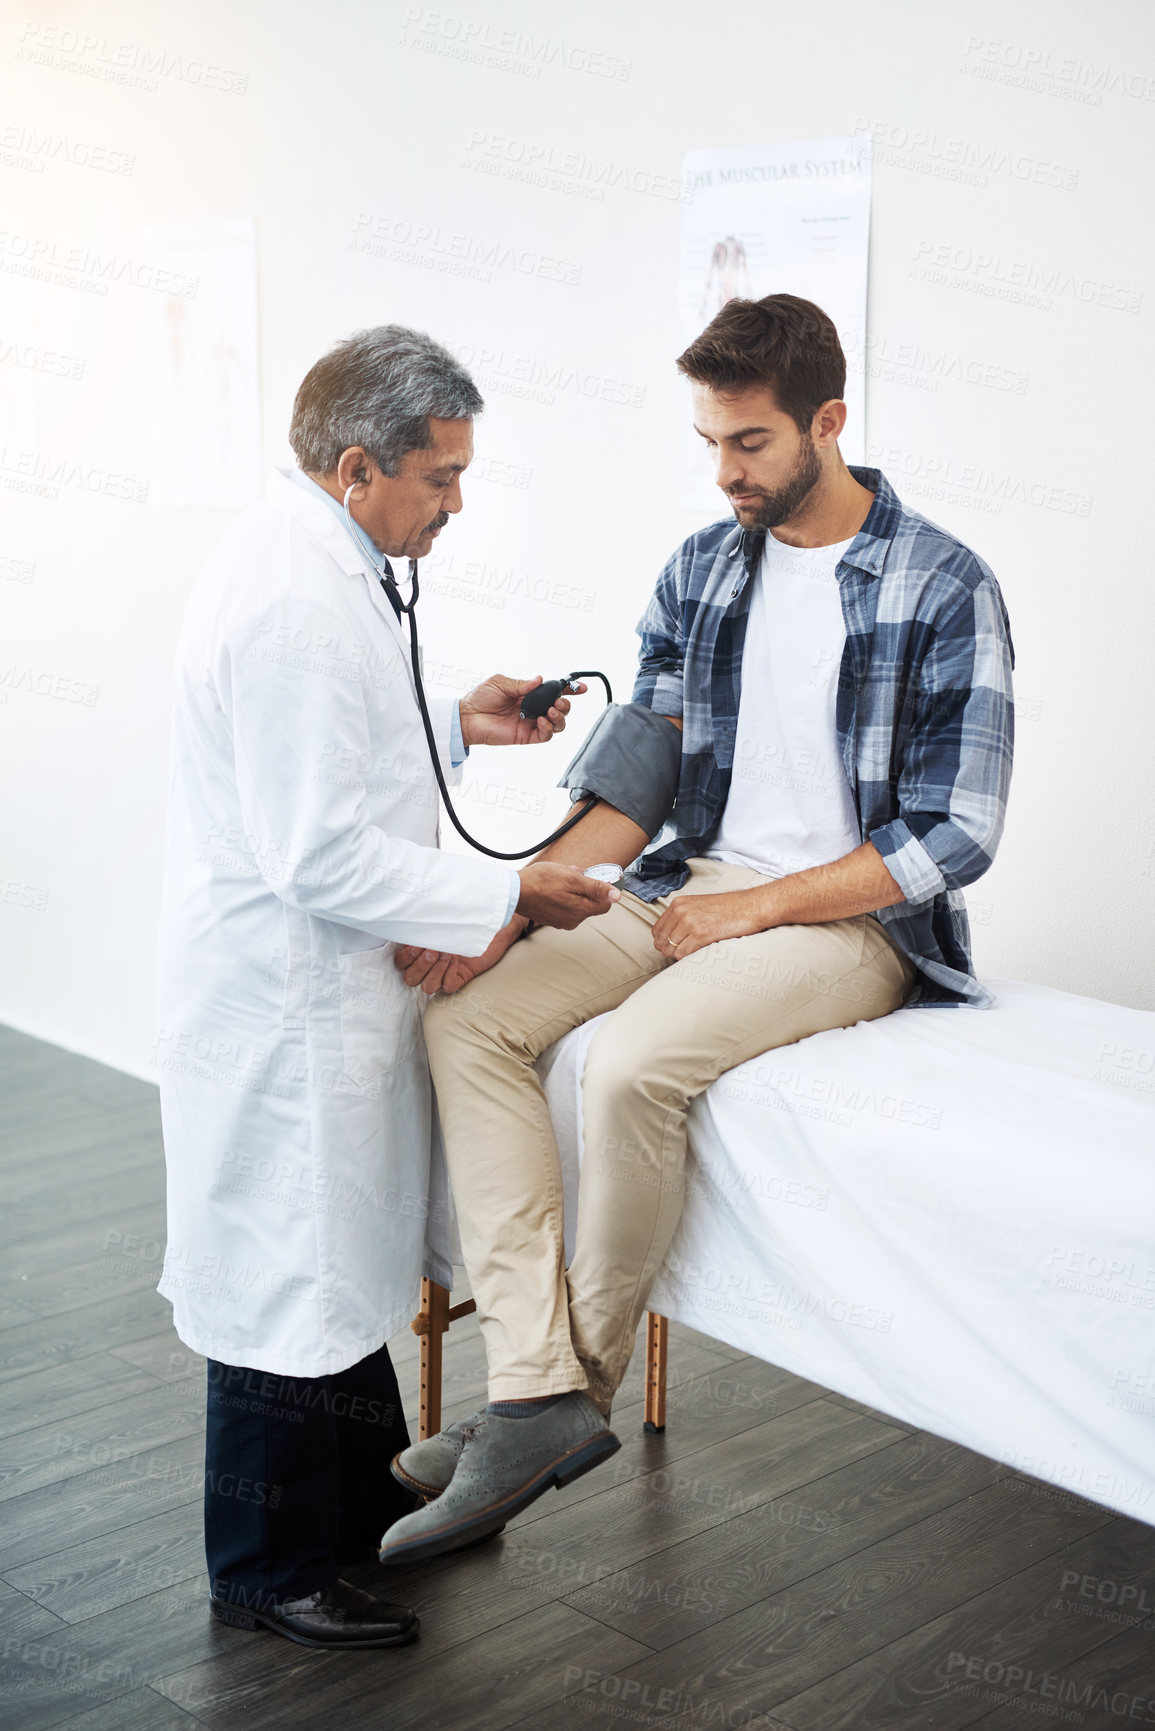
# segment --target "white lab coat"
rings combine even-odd
[[[438,801],[401,628],[375,577],[326,503],[283,474],[274,477],[269,501],[236,521],[194,586],[180,638],[175,678],[174,735],[159,955],[158,1065],[168,1177],[168,1248],[159,1290],[172,1301],[179,1337],[198,1354],[283,1375],[316,1376],[340,1371],[375,1350],[413,1316],[419,1295],[429,1180],[431,1104],[418,989],[406,987],[392,961],[395,943],[413,943],[477,955],[505,920],[511,869],[494,861],[438,851]],[[451,702],[429,703],[448,781]]]

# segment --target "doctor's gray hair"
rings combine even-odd
[[[430,417],[449,420],[471,418],[483,411],[483,398],[466,370],[447,349],[424,334],[395,324],[361,330],[340,342],[311,368],[297,391],[288,439],[302,471],[331,474],[345,449],[361,445],[385,475],[394,476],[408,451],[431,448]]]

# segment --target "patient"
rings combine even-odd
[[[607,1422],[647,1299],[679,1221],[689,1104],[730,1067],[818,1032],[884,1016],[906,1003],[946,1007],[990,1001],[974,976],[962,889],[989,868],[1002,829],[1012,754],[1011,635],[995,576],[971,549],[903,505],[879,470],[846,467],[837,444],[846,419],[844,358],[833,322],[814,304],[788,295],[729,302],[677,362],[691,383],[694,419],[733,515],[687,539],[668,562],[639,627],[641,654],[633,700],[681,731],[675,806],[656,839],[624,810],[602,802],[547,854],[582,867],[604,860],[630,867],[611,913],[572,930],[532,930],[517,915],[480,958],[455,958],[404,948],[396,957],[407,981],[432,994],[424,1023],[465,1259],[487,1350],[490,1405],[481,1413],[398,1455],[395,1475],[436,1500],[389,1528],[381,1560],[404,1562],[458,1548],[496,1530],[543,1491],[594,1467],[619,1446]],[[607,1010],[583,1070],[584,1155],[574,1260],[566,1270],[558,1150],[534,1060],[567,1031]]]

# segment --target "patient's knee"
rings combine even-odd
[[[431,1051],[463,1040],[475,1038],[478,1032],[492,1025],[492,1013],[483,1002],[478,1002],[471,994],[471,988],[476,985],[475,980],[458,992],[432,996],[425,1005],[423,1024],[427,1048]]]
[[[517,1029],[517,1013],[501,1002],[487,985],[488,975],[480,975],[456,993],[440,994],[430,998],[423,1013],[426,1048],[434,1064],[441,1056],[465,1045],[487,1047],[497,1051],[519,1053],[525,1036]]]
[[[587,1053],[581,1082],[587,1099],[602,1105],[625,1101],[640,1095],[648,1094],[657,1081],[657,1064],[650,1054],[623,1040],[620,1030],[615,1030],[612,1017],[593,1039]]]

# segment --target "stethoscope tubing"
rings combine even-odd
[[[421,675],[415,608],[420,591],[417,559],[409,560],[410,595],[407,602],[401,600],[399,587],[390,569],[379,567],[367,552],[354,530],[349,506],[350,486],[344,497],[344,512],[350,536],[359,553],[367,559],[379,579],[390,591],[408,622],[410,642],[410,656],[418,704],[431,761],[440,794],[450,820],[458,834],[473,848],[489,857],[506,862],[525,859],[551,845],[575,827],[600,800],[595,793],[578,810],[546,838],[523,850],[507,851],[497,850],[480,841],[468,832],[456,814],[444,778]]]

